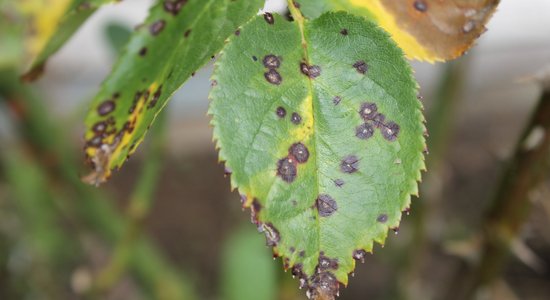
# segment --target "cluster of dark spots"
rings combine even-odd
[[[234,32],[235,36],[240,36],[240,32],[241,33],[240,29],[238,29]]]
[[[276,85],[280,85],[282,81],[282,78],[280,74],[274,69],[269,69],[264,75],[265,79],[270,83]]]
[[[160,85],[153,95],[153,96],[149,102],[147,106],[148,109],[150,109],[154,107],[158,101],[162,93],[162,85]]]
[[[184,38],[188,38],[192,31],[193,30],[189,29],[185,31],[184,34]]]
[[[288,257],[284,257],[283,262],[283,266],[285,273],[290,267],[290,259]]]
[[[333,103],[334,105],[338,105],[341,101],[342,100],[340,96],[335,96],[333,99]]]
[[[366,102],[361,104],[359,111],[359,115],[365,122],[356,128],[356,136],[361,139],[367,139],[373,136],[375,128],[379,128],[384,138],[390,141],[395,141],[399,133],[400,129],[399,125],[394,122],[390,121],[386,123],[386,118],[384,114],[378,112],[378,106],[374,103]]]
[[[100,104],[97,109],[97,113],[101,116],[104,116],[114,111],[116,106],[115,102],[111,100],[106,100]]]
[[[271,247],[275,246],[279,243],[280,239],[280,235],[278,231],[273,225],[272,223],[264,223],[262,226],[266,236],[266,244]]]
[[[382,125],[381,132],[384,138],[389,141],[395,141],[397,138],[400,131],[400,129],[399,125],[391,121],[386,124]]]
[[[380,214],[377,218],[377,222],[382,223],[386,223],[388,220],[388,215],[386,214]]]
[[[319,195],[316,201],[316,206],[320,216],[322,217],[326,217],[330,216],[336,212],[338,208],[338,206],[335,200],[329,195],[325,194],[320,194],[322,195]]]
[[[278,161],[277,166],[277,175],[281,177],[284,181],[290,183],[294,181],[297,175],[297,164],[296,160],[288,157],[286,157]]]
[[[291,122],[296,125],[300,124],[302,120],[301,116],[298,113],[294,112],[293,114],[292,112],[291,118]]]
[[[301,289],[307,286],[307,277],[304,272],[303,269],[303,265],[300,263],[298,263],[294,265],[291,270],[291,273],[293,277],[294,278],[298,277],[300,282],[300,284],[299,288]]]
[[[300,69],[302,73],[303,74],[313,79],[321,75],[321,69],[319,66],[315,65],[311,66],[304,62],[301,62],[300,65]]]
[[[308,299],[330,299],[339,293],[339,283],[334,275],[330,272],[324,271],[326,272],[320,272],[315,274],[311,279],[307,293]]]
[[[281,63],[281,62],[280,58],[272,54],[271,54],[264,56],[263,62],[264,66],[269,69],[276,69],[280,67]]]
[[[271,25],[274,24],[274,18],[272,14],[268,12],[267,12],[265,13],[264,14],[264,18],[267,23]]]
[[[420,12],[426,12],[428,8],[428,7],[425,1],[423,0],[416,0],[413,4],[414,9]]]
[[[369,123],[364,123],[357,127],[356,128],[356,137],[358,137],[360,139],[367,139],[373,136],[374,132],[374,127]]]
[[[345,184],[344,180],[340,179],[336,179],[335,181],[334,179],[334,185],[335,183],[336,187],[341,187]]]
[[[318,264],[317,269],[318,267],[318,272],[325,271],[330,269],[337,270],[339,265],[338,264],[338,260],[339,259],[335,258],[332,259],[326,256],[325,256],[323,251],[321,251],[318,260]]]
[[[348,34],[348,30],[344,28],[344,29],[341,30],[340,33],[345,36],[349,35]]]
[[[186,4],[188,0],[165,0],[163,6],[165,11],[175,16],[178,14],[182,7]]]
[[[350,156],[347,156],[341,161],[340,168],[342,172],[351,174],[357,171],[358,171],[359,165],[359,160],[356,156],[352,155],[348,155]]]
[[[304,144],[300,143],[294,143],[289,149],[289,157],[294,157],[297,162],[300,163],[306,163],[309,157],[309,152],[307,148]]]
[[[364,263],[367,252],[365,250],[359,249],[360,250],[355,250],[352,255],[355,260],[360,261],[363,263]]]
[[[365,75],[368,70],[368,66],[365,61],[361,60],[354,63],[353,66],[357,71],[358,72]]]
[[[140,57],[141,55],[142,57],[146,55],[148,50],[147,47],[142,47],[139,51],[138,53]]]
[[[166,23],[164,20],[158,20],[151,24],[149,28],[151,34],[155,36],[159,34],[165,27]]]
[[[284,118],[286,116],[286,112],[285,108],[281,107],[277,107],[276,111],[276,115],[280,118]]]
[[[260,224],[259,219],[259,212],[261,211],[262,207],[257,198],[254,198],[252,203],[251,206],[251,222],[256,225],[258,225]]]

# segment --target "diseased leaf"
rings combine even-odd
[[[319,16],[322,12],[332,10],[344,10],[376,20],[382,28],[388,31],[399,45],[405,52],[409,58],[432,62],[437,61],[443,61],[456,58],[462,55],[471,47],[473,43],[485,30],[484,26],[489,20],[496,8],[500,0],[405,0],[401,1],[391,0],[297,0],[306,16],[313,18]]]
[[[148,128],[165,105],[170,97],[194,72],[205,64],[222,48],[227,37],[258,12],[264,2],[260,0],[166,0],[160,2],[151,9],[148,19],[132,36],[125,51],[104,83],[94,100],[86,121],[86,154],[94,165],[95,171],[84,180],[95,185],[104,182],[110,175],[112,169],[119,168],[142,140]]]
[[[97,9],[104,4],[113,0],[29,0],[27,1],[18,1],[20,8],[28,17],[31,29],[26,45],[27,50],[34,59],[29,70],[22,78],[28,81],[34,80],[42,74],[47,59],[58,50]]]
[[[409,208],[411,194],[417,194],[417,182],[423,169],[424,129],[420,103],[417,99],[417,85],[402,52],[387,35],[374,24],[346,13],[328,13],[313,21],[297,18],[293,23],[269,14],[255,19],[240,30],[240,35],[232,37],[217,63],[213,79],[218,84],[212,89],[210,111],[220,158],[231,172],[231,184],[239,189],[245,206],[251,208],[253,222],[266,234],[267,244],[274,247],[274,253],[282,257],[286,269],[290,268],[310,294],[320,299],[331,299],[338,292],[338,282],[348,284],[348,274],[354,270],[356,260],[362,260],[373,248],[373,242],[383,243],[389,228],[398,227],[402,210]]]

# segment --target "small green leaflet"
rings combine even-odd
[[[86,154],[95,167],[95,171],[83,180],[93,184],[100,184],[109,178],[112,169],[119,168],[142,140],[147,130],[173,93],[197,70],[208,62],[224,46],[224,42],[239,26],[252,18],[262,6],[262,0],[166,0],[161,1],[151,9],[148,19],[132,36],[124,52],[94,100],[86,120]]]
[[[46,61],[52,55],[62,46],[98,8],[107,3],[112,2],[112,0],[71,0],[67,5],[67,9],[60,19],[49,20],[46,22],[38,22],[37,26],[53,27],[51,28],[37,28],[40,34],[44,29],[43,36],[35,37],[40,40],[44,39],[43,44],[36,57],[33,61],[30,68],[24,76],[23,74],[23,79],[29,81],[37,79],[43,72]],[[51,18],[50,14],[46,14],[37,8],[35,12],[39,19],[44,19]],[[53,0],[57,2],[69,2],[66,0]],[[46,6],[51,6],[51,3],[42,3]],[[36,52],[36,49],[29,49]],[[61,7],[65,3],[60,3]]]
[[[279,16],[268,14],[258,17],[240,29],[240,34],[231,38],[217,63],[213,79],[217,83],[211,93],[210,112],[220,158],[231,172],[231,185],[238,188],[246,207],[251,207],[253,222],[266,234],[267,244],[272,246],[275,254],[282,257],[285,268],[292,270],[314,299],[332,299],[338,292],[339,283],[348,284],[348,274],[355,269],[355,260],[362,260],[373,248],[373,242],[384,243],[389,228],[397,228],[402,212],[410,206],[410,194],[417,194],[417,182],[424,167],[423,151],[425,147],[422,108],[417,98],[417,85],[402,52],[384,31],[362,18],[340,12],[325,14],[315,20],[307,21],[302,18],[290,22]]]

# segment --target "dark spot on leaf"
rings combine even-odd
[[[274,25],[274,18],[272,14],[268,12],[267,11],[264,15],[264,18],[267,23],[272,25],[273,23]]]
[[[252,56],[253,61],[257,61],[258,59],[256,56]]]
[[[112,95],[113,99],[116,99],[120,97],[120,93],[117,92]]]
[[[416,0],[413,5],[416,10],[420,12],[426,12],[428,8],[428,7],[425,1],[423,0]]]
[[[149,29],[151,34],[155,36],[159,34],[164,28],[166,24],[167,23],[163,20],[158,20],[151,25]]]
[[[289,149],[289,157],[292,156],[295,158],[298,163],[306,163],[309,157],[309,152],[307,148],[304,144],[300,143],[294,143]]]
[[[382,134],[386,140],[391,141],[395,141],[397,138],[400,131],[400,129],[399,125],[391,121],[386,124],[382,126],[381,131]]]
[[[336,278],[332,273],[328,272],[321,272],[314,275],[311,280],[307,293],[308,299],[333,299],[338,293],[339,288],[339,284]]]
[[[239,30],[241,29],[237,29],[234,34],[236,35],[234,36],[240,36],[241,31]]]
[[[278,231],[273,225],[272,223],[266,223],[262,225],[266,236],[266,244],[271,247],[276,246],[280,240],[280,235]]]
[[[313,79],[321,75],[321,69],[319,66],[313,65],[315,66],[310,66],[304,62],[303,61],[300,65],[300,69],[303,74]]]
[[[286,115],[286,110],[282,107],[277,107],[276,111],[276,115],[280,118],[284,118]]]
[[[102,121],[98,121],[100,122],[95,123],[92,129],[96,134],[104,133],[107,128],[107,126],[106,122]]]
[[[299,9],[301,6],[297,1],[293,1],[294,8],[295,7]]]
[[[353,257],[354,259],[362,262],[363,263],[364,263],[367,252],[365,250],[359,249],[360,250],[355,250],[353,253]]]
[[[356,156],[352,155],[345,157],[341,162],[340,167],[341,171],[345,173],[353,173],[357,171],[359,167],[359,160]]]
[[[373,125],[377,128],[382,128],[380,127],[384,126],[385,119],[385,115],[384,115],[380,113],[376,113],[372,120]]]
[[[353,64],[353,66],[359,73],[364,74],[366,73],[368,69],[368,64],[367,66],[366,62],[361,60],[362,61],[357,61],[357,62]]]
[[[300,124],[302,120],[301,116],[298,113],[294,112],[293,114],[292,112],[291,118],[291,122],[296,125]]]
[[[334,182],[337,187],[341,187],[345,184],[344,180],[340,179],[336,179],[335,181],[334,179]]]
[[[258,199],[254,198],[252,203],[251,206],[251,222],[254,224],[259,225],[260,221],[259,223],[258,215],[262,208],[262,206],[259,202]]]
[[[294,253],[295,251],[295,247],[290,247],[289,249],[290,253]]]
[[[330,216],[335,212],[337,211],[338,207],[336,201],[330,196],[326,194],[323,194],[319,195],[316,201],[316,205],[320,216],[322,217],[326,217]]]
[[[226,166],[224,166],[224,177],[230,176],[232,173],[232,172],[231,168],[230,168]]]
[[[276,85],[280,85],[282,81],[282,78],[280,74],[274,69],[270,69],[268,72],[264,73],[264,76],[267,81],[272,84]]]
[[[153,95],[150,102],[148,104],[148,109],[153,108],[155,106],[159,99],[161,95],[162,91],[162,85],[160,85],[157,90]]]
[[[377,218],[377,222],[384,223],[386,223],[388,220],[388,215],[386,214],[380,214]]]
[[[336,95],[333,99],[333,101],[334,105],[338,105],[341,101],[342,100],[341,97],[337,96]]]
[[[192,30],[190,29],[189,29],[184,32],[184,36],[185,38],[189,37],[190,34]]]
[[[299,256],[301,257],[305,257],[305,250],[303,250],[299,252]]]
[[[111,100],[106,100],[98,106],[97,111],[100,116],[104,116],[112,112],[115,108],[115,102]]]
[[[359,114],[365,121],[370,120],[372,120],[376,114],[378,109],[376,104],[374,103],[364,102],[366,103],[362,103],[360,107]]]
[[[101,146],[102,144],[102,137],[100,136],[95,136],[87,142],[87,147],[92,147],[97,148]]]
[[[338,268],[338,259],[336,258],[332,259],[326,256],[325,256],[323,252],[321,252],[318,261],[318,267],[320,271],[325,271],[330,269],[337,270]]]
[[[340,33],[345,36],[349,35],[348,34],[348,30],[344,28],[344,29],[341,30]]]
[[[175,16],[176,15],[177,15],[183,6],[184,5],[186,4],[188,0],[175,0],[177,1],[169,0],[165,0],[164,3],[164,10],[169,13],[170,13]]]
[[[263,63],[266,68],[270,69],[274,69],[279,68],[281,63],[279,58],[276,56],[272,54],[268,54],[270,55],[265,56],[263,60]]]
[[[287,157],[284,158],[278,161],[277,166],[277,175],[281,177],[284,181],[290,183],[294,181],[297,175],[297,163],[294,159]]]
[[[358,137],[360,139],[367,139],[373,136],[374,132],[374,128],[372,124],[368,123],[363,123],[365,124],[362,124],[356,128],[356,137]]]

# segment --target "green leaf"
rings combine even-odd
[[[222,48],[227,37],[235,32],[238,27],[256,14],[263,4],[262,0],[187,0],[162,1],[153,7],[147,20],[134,34],[128,44],[125,51],[104,83],[94,100],[86,121],[86,153],[95,167],[95,171],[84,179],[89,183],[98,184],[105,181],[110,175],[112,169],[119,168],[142,140],[147,130],[156,116],[166,104],[171,95],[198,69],[204,65]]]
[[[417,98],[417,85],[402,52],[386,34],[374,24],[345,13],[328,13],[313,21],[307,21],[293,13],[296,20],[290,23],[279,16],[266,15],[255,19],[240,30],[240,35],[232,37],[217,63],[213,79],[218,84],[212,89],[210,111],[220,158],[231,172],[232,187],[238,187],[246,207],[251,207],[253,220],[261,231],[265,232],[268,245],[274,246],[274,253],[282,257],[285,268],[290,268],[312,295],[320,299],[331,299],[338,290],[338,282],[348,284],[348,274],[354,270],[356,259],[362,260],[373,248],[373,241],[383,244],[389,228],[397,228],[402,211],[409,207],[411,194],[417,194],[417,182],[423,169],[424,129],[421,105]]]
[[[96,10],[103,5],[113,0],[55,0],[51,1],[30,1],[29,8],[20,8],[26,10],[30,17],[30,22],[33,22],[33,28],[36,32],[31,36],[27,46],[29,52],[37,57],[33,61],[30,68],[23,77],[24,80],[31,81],[37,79],[43,72],[45,64],[48,58],[60,49],[65,43]]]

